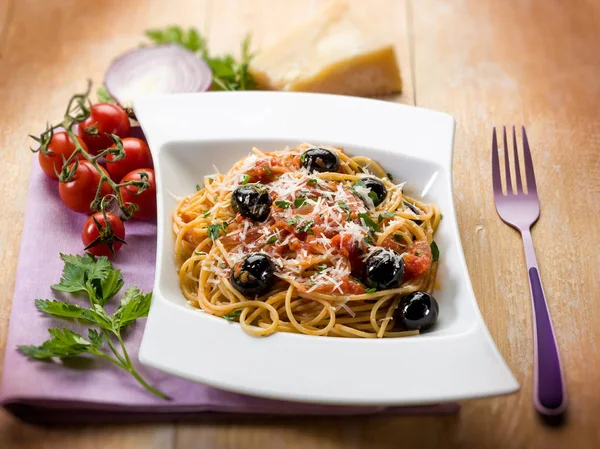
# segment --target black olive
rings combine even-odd
[[[402,328],[410,330],[418,330],[423,331],[432,327],[437,320],[439,313],[439,307],[437,302],[433,296],[425,292],[420,291],[416,291],[402,298],[398,307],[395,313],[395,318]]]
[[[268,218],[272,201],[270,196],[266,189],[262,185],[252,184],[238,186],[233,192],[232,197],[232,206],[235,211],[240,213],[244,217],[256,221],[264,221]]]
[[[274,265],[269,256],[261,253],[253,253],[246,256],[235,265],[231,271],[230,280],[235,289],[246,296],[258,296],[270,290],[273,284],[274,278]]]
[[[312,172],[314,171],[319,172],[337,172],[339,165],[339,158],[335,153],[327,149],[321,148],[310,148],[301,155],[301,160],[302,166]]]
[[[393,250],[386,250],[382,249],[375,252],[369,256],[366,262],[365,273],[365,284],[369,287],[381,290],[389,289],[397,287],[403,280],[405,268],[402,256]]]
[[[415,215],[421,215],[422,213],[416,206],[406,201],[403,201],[404,206],[411,210]],[[423,223],[421,220],[413,220],[415,224],[420,225]]]
[[[369,191],[369,197],[373,202],[374,206],[377,206],[382,203],[385,199],[387,195],[387,190],[385,186],[382,181],[377,178],[373,177],[365,177],[355,182],[354,186],[361,186],[367,188]]]

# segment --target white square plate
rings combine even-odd
[[[495,346],[480,315],[472,289],[460,241],[452,196],[451,161],[454,133],[454,119],[447,114],[382,101],[319,94],[257,92],[213,92],[155,97],[138,100],[133,106],[153,153],[157,180],[158,222],[157,265],[153,301],[139,354],[140,362],[166,372],[224,389],[259,396],[288,400],[351,405],[398,405],[423,404],[510,393],[518,390],[519,386]],[[406,182],[410,192],[438,204],[444,217],[435,237],[441,253],[437,279],[442,288],[434,293],[440,305],[440,318],[432,332],[414,337],[383,339],[363,339],[320,337],[283,333],[261,338],[249,336],[235,323],[203,313],[189,306],[180,291],[175,263],[171,216],[176,203],[175,196],[184,196],[194,191],[205,175],[214,173],[213,164],[225,172],[255,146],[268,151],[303,143],[342,145],[348,154],[370,156],[393,175],[396,182]]]

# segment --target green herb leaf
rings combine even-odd
[[[290,203],[286,201],[280,200],[276,201],[275,200],[275,205],[278,207],[282,209],[286,209],[290,208]]]
[[[432,254],[432,261],[434,262],[438,260],[439,258],[440,252],[438,247],[435,241],[432,241],[430,245],[431,250]]]
[[[202,190],[202,186],[201,188],[200,184],[196,184],[196,190],[198,191]]]
[[[305,220],[297,229],[299,233],[301,233],[305,232],[309,234],[314,234],[314,232],[312,228],[313,224],[313,220]]]
[[[240,177],[240,184],[244,185],[247,184],[250,180],[251,179],[249,175],[247,174],[242,174]]]
[[[393,177],[390,173],[386,173],[386,175],[390,181],[393,181]]]
[[[113,315],[114,326],[119,330],[139,318],[147,317],[152,298],[152,292],[145,294],[136,287],[132,286],[127,289],[119,307]]]
[[[221,230],[225,231],[225,230],[228,225],[227,223],[218,223],[216,224],[212,224],[207,227],[208,231],[209,238],[212,240],[216,240],[219,237]]]
[[[100,351],[104,341],[104,333],[100,333],[98,332],[94,329],[89,329],[88,332],[88,338],[92,344],[93,347],[98,351]]]
[[[298,221],[299,220],[295,217],[291,217],[286,220],[286,224],[293,226],[297,225]]]
[[[272,171],[268,165],[263,165],[263,169],[264,168],[266,173],[268,174],[266,175],[271,175],[272,173]]]
[[[307,181],[307,185],[316,185],[318,184],[318,180],[315,178],[311,178]]]
[[[242,310],[240,309],[238,309],[222,317],[223,318],[230,321],[235,321],[240,317]]]
[[[210,216],[211,212],[210,210],[204,210],[203,214],[203,218],[204,216],[205,218],[209,216]]]
[[[302,198],[298,197],[299,198],[295,198],[294,203],[294,207],[297,208],[298,208],[305,204],[307,200],[306,198]]]
[[[81,319],[85,318],[86,311],[89,310],[76,305],[54,300],[49,300],[35,299],[35,305],[38,310],[44,313],[57,317],[75,319]]]
[[[278,239],[276,235],[272,235],[266,242],[266,244],[271,244],[277,242]]]
[[[111,96],[104,85],[100,85],[97,89],[96,91],[96,95],[99,103],[106,103],[117,104],[116,100]]]
[[[60,329],[56,328],[52,328],[48,330],[51,337],[39,346],[18,346],[19,351],[31,358],[38,359],[48,359],[53,357],[66,358],[88,352],[93,345],[80,335],[66,328]]]
[[[364,169],[359,165],[357,165],[358,170],[360,173],[364,173]]]
[[[365,293],[374,293],[378,290],[375,288],[369,288],[365,290]]]
[[[372,219],[368,213],[359,213],[358,216],[361,220],[365,226],[369,228],[371,232],[379,232],[381,231],[379,225]]]
[[[380,223],[385,219],[393,218],[395,216],[395,212],[384,212],[386,213],[379,214],[378,217],[378,223]]]

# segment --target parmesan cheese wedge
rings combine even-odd
[[[362,96],[372,96],[400,92],[402,88],[402,82],[396,56],[392,45],[383,45],[375,41],[370,34],[368,25],[363,18],[353,17],[347,3],[343,1],[334,1],[322,10],[311,20],[298,26],[274,45],[261,53],[251,62],[249,69],[261,89],[274,90],[316,92]]]

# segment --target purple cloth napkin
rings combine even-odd
[[[59,364],[29,360],[17,351],[17,345],[40,344],[48,337],[47,328],[52,327],[67,327],[77,330],[78,324],[43,316],[34,306],[34,298],[61,298],[48,287],[59,281],[63,264],[58,253],[81,254],[83,249],[80,237],[81,228],[87,216],[69,211],[60,201],[57,182],[49,179],[41,172],[36,159],[33,163],[25,221],[22,238],[0,393],[0,404],[24,421],[43,423],[102,421],[135,421],[188,419],[210,412],[215,413],[298,415],[347,415],[385,413],[451,413],[459,410],[456,403],[416,407],[344,407],[295,403],[257,398],[215,389],[211,387],[185,380],[136,364],[140,372],[149,382],[167,394],[172,400],[162,400],[147,392],[127,373],[101,360],[65,367]],[[118,255],[115,265],[122,270],[125,288],[133,283],[145,291],[150,291],[153,285],[156,244],[156,222],[130,222],[126,223],[126,239],[128,243]],[[135,360],[145,321],[141,320],[129,330],[126,341],[130,352]]]

